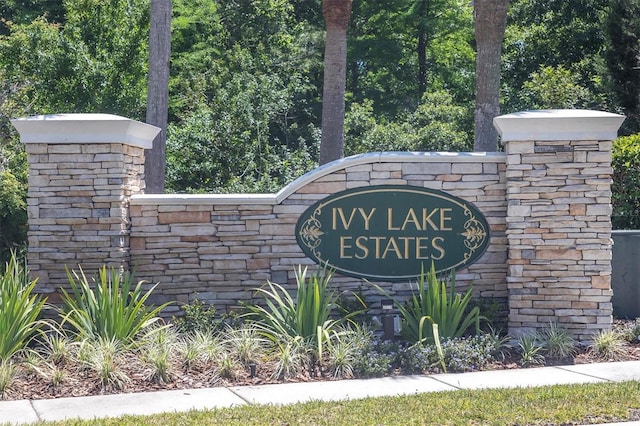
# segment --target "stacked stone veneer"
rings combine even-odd
[[[509,329],[512,334],[523,334],[551,322],[567,329],[580,340],[589,340],[597,330],[610,328],[612,323],[611,284],[611,144],[624,117],[593,111],[541,111],[513,114],[496,118],[496,126],[501,134],[507,156],[507,213],[509,316]]]
[[[131,198],[131,263],[137,265],[138,276],[160,283],[158,290],[166,299],[187,303],[196,296],[224,310],[237,305],[239,300],[251,300],[255,289],[269,280],[291,286],[295,283],[294,271],[297,265],[312,265],[295,241],[295,226],[299,216],[313,203],[335,192],[350,188],[381,184],[405,184],[443,190],[474,203],[485,215],[491,227],[491,245],[480,261],[457,274],[457,280],[461,290],[472,284],[477,297],[496,298],[506,303],[506,251],[505,222],[506,208],[503,154],[371,153],[337,161],[312,172],[273,195],[136,195]],[[338,276],[332,281],[338,289],[357,291],[375,309],[381,297],[371,284],[356,278]],[[409,283],[385,283],[384,287],[393,293],[409,293]]]
[[[42,292],[55,294],[67,282],[63,267],[81,264],[90,271],[103,264],[137,268],[137,277],[156,284],[155,301],[192,302],[196,297],[224,311],[255,297],[254,289],[269,280],[295,287],[294,267],[313,264],[297,245],[293,229],[300,214],[314,202],[343,189],[381,184],[406,184],[442,190],[473,203],[484,213],[491,228],[490,247],[479,261],[456,274],[459,291],[473,284],[475,297],[498,299],[509,311],[509,330],[516,335],[555,321],[581,339],[589,339],[595,330],[611,327],[611,235],[610,212],[611,145],[623,116],[591,111],[550,111],[513,114],[495,119],[506,153],[373,153],[343,159],[318,168],[274,194],[232,195],[143,195],[143,148],[149,147],[158,129],[114,116],[96,115],[45,116],[14,121],[29,152],[30,176],[29,201],[29,263]],[[338,275],[333,282],[339,290],[357,290],[376,309],[381,296],[365,281]],[[409,294],[409,283],[380,283],[396,295]],[[167,314],[178,311],[177,303]]]
[[[32,275],[39,278],[39,290],[54,296],[59,288],[68,284],[65,266],[75,270],[80,265],[91,274],[102,266],[129,268],[129,218],[128,209],[129,197],[143,189],[144,148],[150,146],[147,140],[157,133],[157,128],[112,115],[94,114],[62,114],[53,116],[42,116],[12,121],[26,145],[29,165],[28,212],[29,221],[28,242],[28,263]]]

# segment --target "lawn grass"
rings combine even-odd
[[[467,390],[334,402],[322,402],[316,401],[285,406],[249,406],[203,411],[194,411],[182,413],[168,413],[150,416],[127,416],[119,418],[88,421],[40,422],[39,426],[66,425],[151,425],[155,426],[178,425],[498,425],[569,425],[590,424],[637,419],[640,412],[640,381],[609,383],[553,386],[522,389]]]

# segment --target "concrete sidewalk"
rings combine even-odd
[[[300,383],[289,383],[257,386],[221,387],[201,389],[181,390],[39,400],[0,401],[0,423],[20,424],[36,422],[40,420],[62,420],[75,418],[90,419],[126,415],[147,415],[165,412],[211,409],[249,404],[290,404],[314,400],[329,401],[466,389],[532,387],[559,384],[572,384],[640,380],[640,360],[630,362],[604,363],[508,370],[486,371],[469,373],[387,377],[377,379]],[[640,425],[640,422],[626,422],[625,426]]]

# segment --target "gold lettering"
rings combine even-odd
[[[374,211],[375,213],[376,207],[372,208],[368,215],[365,212],[363,208],[358,208],[358,210],[364,220],[364,226],[365,230],[369,230],[369,227],[371,216],[372,218]]]
[[[416,228],[416,230],[421,230],[420,224],[418,219],[412,207],[408,211],[404,221],[401,229],[404,231],[408,223],[413,223]]]
[[[404,259],[409,259],[410,254],[409,251],[410,246],[409,241],[411,241],[415,240],[415,237],[398,237],[398,239],[404,242]]]
[[[436,258],[436,256],[432,254],[431,257],[434,260],[440,260],[444,258],[445,254],[445,250],[442,246],[437,243],[443,243],[445,238],[441,237],[436,237],[432,239],[432,247],[441,253]]]
[[[450,227],[446,227],[445,222],[445,221],[449,221],[452,219],[451,216],[445,216],[445,212],[451,212],[452,208],[441,208],[440,211],[440,230],[443,231],[450,231],[453,229]]]
[[[381,254],[380,253],[381,244],[379,243],[385,238],[383,237],[369,237],[375,241],[375,255],[376,259],[380,259]]]
[[[345,236],[341,236],[340,239],[340,258],[343,259],[348,259],[353,257],[354,256],[344,254],[346,249],[351,249],[352,247],[351,245],[347,245],[347,240],[349,240],[349,243],[352,238],[352,237]]]
[[[361,250],[361,255],[359,252],[354,255],[358,259],[363,259],[367,258],[369,254],[369,250],[366,244],[367,240],[368,240],[367,237],[363,236],[359,236],[356,240],[356,247]]]
[[[382,256],[382,259],[385,259],[388,253],[391,251],[395,254],[398,259],[403,259],[402,254],[400,250],[394,237],[390,237]]]
[[[343,208],[333,208],[333,230],[337,230],[337,222],[336,211],[340,219],[342,226],[344,230],[348,230],[356,213],[356,208],[352,209],[348,219],[346,217]]]
[[[429,257],[428,255],[429,247],[430,246],[426,245],[431,240],[427,237],[417,237],[416,240],[416,248],[415,252],[416,256],[416,259],[428,259]],[[428,251],[425,253],[423,253],[423,249],[424,250]]]
[[[387,228],[389,231],[394,230],[400,230],[400,227],[394,227],[393,224],[393,210],[392,208],[388,208],[388,226]]]
[[[434,216],[439,209],[433,209],[428,215],[428,210],[427,208],[423,208],[422,214],[423,224],[422,229],[426,231],[427,229],[427,225],[430,225],[433,230],[437,231],[439,230],[437,225],[433,222],[432,216]]]

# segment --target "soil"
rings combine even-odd
[[[282,383],[283,381],[270,378],[273,370],[269,365],[258,365],[253,378],[249,368],[237,370],[229,377],[223,378],[210,368],[194,366],[188,370],[176,362],[171,366],[169,379],[165,381],[154,380],[150,375],[150,369],[141,363],[136,355],[128,353],[128,357],[117,362],[119,369],[127,379],[119,383],[115,381],[103,385],[95,373],[80,369],[76,366],[62,364],[57,366],[60,376],[59,382],[54,387],[50,367],[39,367],[39,371],[28,367],[24,363],[18,364],[14,378],[0,399],[9,400],[34,399],[42,399],[123,393],[228,386],[258,385],[272,383]],[[555,361],[547,361],[545,365],[583,364],[587,363],[640,360],[640,341],[626,346],[625,351],[614,359],[602,359],[584,347],[573,358]],[[519,363],[518,354],[512,354],[502,361],[495,361],[484,368],[493,370],[523,368]],[[307,375],[290,378],[286,382],[333,380],[333,378],[319,372],[313,377]]]

